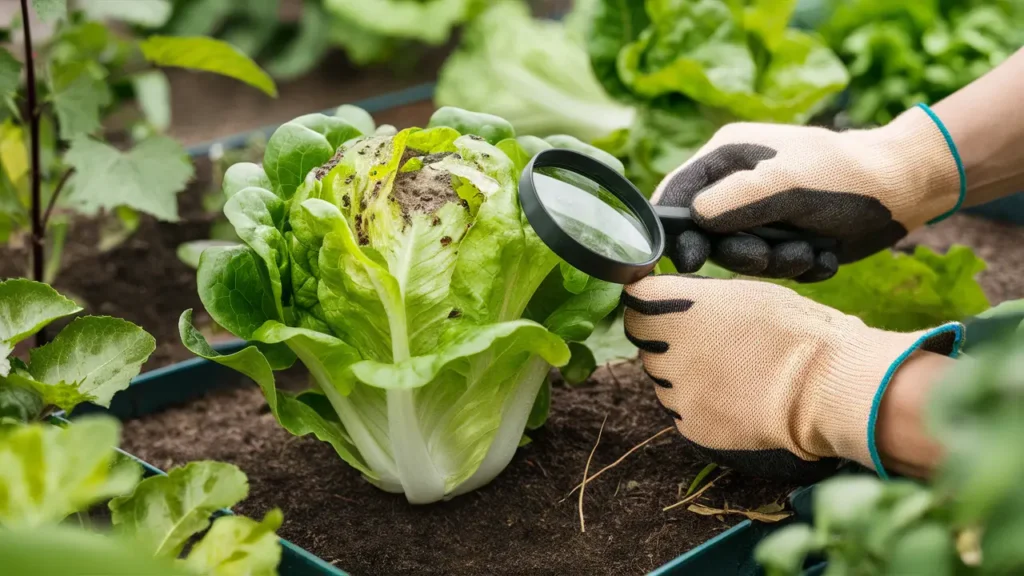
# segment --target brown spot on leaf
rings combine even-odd
[[[457,318],[461,316],[463,314],[457,309],[452,309],[449,314],[447,318]]]
[[[431,222],[431,225],[436,227],[437,226],[441,224],[441,222],[440,218],[436,215],[434,215]]]
[[[342,198],[342,204],[344,208],[348,208],[351,206],[351,202],[350,197],[348,194],[344,194]]]
[[[452,242],[452,238],[449,236],[445,236],[440,239],[441,246],[445,247],[449,246]]]

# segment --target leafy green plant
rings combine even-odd
[[[65,427],[39,423],[0,426],[0,558],[6,569],[16,574],[166,574],[224,576],[240,574],[274,576],[282,553],[275,532],[283,522],[280,510],[271,510],[261,522],[228,514],[211,521],[211,517],[243,500],[248,494],[248,481],[240,469],[230,464],[205,461],[170,470],[168,475],[140,480],[140,466],[116,451],[121,427],[115,419],[106,416],[83,418]],[[91,526],[90,509],[108,500],[113,535],[59,526],[69,516],[76,515],[83,528]]]
[[[818,25],[821,32],[847,65],[851,75],[850,104],[846,110],[849,122],[856,126],[885,124],[903,111],[921,102],[934,103],[978,78],[1024,45],[1024,29],[1020,26],[1024,13],[1024,4],[1018,0],[979,1],[975,0],[826,0],[826,12],[831,12]]]
[[[498,115],[510,121],[519,133],[536,135],[569,134],[588,142],[629,127],[634,120],[634,111],[630,106],[617,102],[608,96],[592,72],[582,38],[577,37],[561,22],[533,19],[527,6],[517,1],[503,0],[496,3],[473,21],[464,32],[459,48],[446,62],[441,71],[434,99],[441,106],[454,106]]]
[[[760,0],[731,1],[713,0],[622,2],[611,0],[588,0],[577,6],[593,70],[609,95],[637,108],[637,116],[631,128],[605,137],[600,146],[627,160],[630,178],[649,193],[660,179],[694,153],[722,124],[736,120],[804,123],[847,85],[848,76],[841,61],[818,36],[787,27],[796,2]]]
[[[21,243],[27,234],[31,253],[31,277],[37,281],[52,280],[59,269],[62,249],[72,215],[107,216],[113,224],[101,241],[101,248],[114,245],[138,227],[140,213],[167,221],[178,220],[177,197],[194,173],[183,147],[162,133],[170,126],[170,87],[159,67],[179,67],[231,76],[276,96],[274,82],[251,61],[227,43],[202,37],[151,37],[141,40],[121,36],[93,18],[106,15],[136,23],[167,17],[161,2],[136,2],[131,9],[115,10],[110,0],[89,0],[78,3],[79,9],[68,14],[66,0],[32,0],[41,19],[55,24],[53,35],[42,45],[33,44],[27,0],[21,2],[21,29],[25,50],[24,66],[8,50],[0,48],[0,99],[6,104],[0,113],[0,241]],[[142,115],[129,113],[135,103]],[[23,67],[27,81],[19,82]]]
[[[617,304],[621,287],[590,278],[561,263],[534,233],[518,204],[517,179],[535,150],[554,145],[538,138],[516,139],[511,124],[495,116],[442,107],[426,129],[376,129],[364,111],[339,109],[340,116],[306,115],[283,125],[269,139],[262,166],[238,163],[225,174],[226,214],[244,245],[204,250],[198,268],[199,296],[214,321],[253,345],[229,356],[216,353],[191,324],[191,310],[181,315],[181,339],[192,352],[250,375],[260,386],[276,419],[294,435],[314,434],[379,488],[404,494],[411,503],[429,503],[464,493],[488,483],[509,463],[525,432],[545,422],[550,395],[546,378],[551,366],[566,366],[572,355],[567,342],[582,342]],[[297,395],[277,389],[273,372],[291,366],[297,357],[310,369],[316,388]],[[550,140],[617,162],[606,154],[568,136]]]
[[[54,408],[69,411],[80,403],[89,402],[106,407],[115,393],[126,388],[155,348],[155,339],[140,327],[121,319],[109,317],[85,316],[74,319],[48,343],[30,351],[27,363],[11,355],[16,344],[31,337],[48,324],[58,319],[76,314],[82,310],[76,303],[60,295],[50,286],[25,279],[10,279],[0,283],[0,422],[37,420]]]
[[[981,575],[1014,574],[1024,571],[1024,550],[1019,546],[1024,536],[1024,499],[1019,482],[1024,469],[1024,455],[1019,448],[1019,440],[1024,434],[1024,371],[1019,369],[1024,359],[1024,333],[980,348],[976,357],[962,360],[932,394],[927,413],[928,428],[945,449],[945,459],[930,487],[906,481],[887,482],[867,476],[841,477],[823,482],[814,492],[814,526],[796,525],[784,528],[759,544],[755,555],[770,576],[800,575],[806,556],[813,553],[826,555],[829,574],[878,574]]]

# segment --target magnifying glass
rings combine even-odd
[[[666,233],[675,236],[687,230],[700,230],[687,208],[652,205],[631,182],[606,164],[582,153],[566,149],[548,149],[537,154],[525,168],[519,182],[520,201],[528,220],[538,235],[557,255],[577,269],[599,279],[619,284],[629,284],[647,276],[664,254]],[[752,228],[745,232],[759,237],[771,244],[795,240],[807,241],[817,249],[833,249],[835,240],[808,236],[805,232],[776,226]]]

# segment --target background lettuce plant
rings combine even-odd
[[[273,414],[286,429],[297,435],[312,434],[330,443],[341,457],[381,489],[405,494],[410,503],[429,503],[461,494],[486,484],[506,467],[527,430],[545,421],[550,397],[547,378],[551,366],[567,366],[572,356],[568,342],[581,343],[618,303],[620,287],[590,278],[560,262],[531,229],[518,203],[517,184],[520,170],[538,150],[556,145],[581,149],[617,165],[616,159],[571,137],[517,138],[511,124],[498,117],[449,108],[439,109],[426,129],[377,128],[365,111],[343,107],[336,116],[308,115],[284,124],[269,138],[262,165],[238,163],[224,175],[225,213],[244,245],[205,249],[198,265],[198,290],[204,306],[217,323],[253,345],[231,355],[218,355],[191,324],[191,310],[182,314],[181,340],[195,353],[246,373],[261,386]],[[276,388],[273,372],[290,366],[298,357],[312,374],[315,389],[295,395]]]

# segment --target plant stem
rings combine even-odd
[[[45,234],[51,215],[56,203],[56,202],[66,183],[75,170],[73,167],[66,171],[58,183],[51,196],[47,207],[42,219],[42,227]]]
[[[32,171],[31,179],[32,269],[33,279],[38,282],[44,282],[44,266],[45,232],[42,214],[40,154],[40,118],[37,97],[34,58],[29,18],[28,0],[21,0],[21,4],[26,62],[28,107]]]

